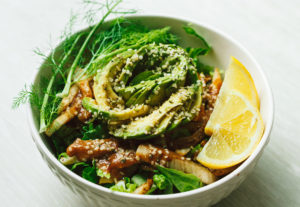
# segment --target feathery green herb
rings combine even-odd
[[[73,35],[73,31],[72,29],[79,15],[77,14],[72,14],[69,21],[60,38],[64,40],[62,46],[52,51],[49,57],[39,49],[35,49],[34,52],[43,58],[46,66],[51,67],[52,73],[49,79],[47,86],[39,90],[33,90],[33,87],[29,88],[25,86],[24,88],[13,101],[13,108],[16,108],[29,100],[36,107],[40,110],[40,133],[44,132],[47,128],[57,116],[57,111],[61,98],[65,97],[68,93],[71,85],[73,84],[74,72],[77,67],[81,67],[84,61],[84,54],[91,50],[92,56],[90,63],[98,56],[101,49],[106,48],[110,38],[102,34],[100,38],[94,39],[95,34],[103,24],[107,17],[111,14],[121,14],[134,13],[134,10],[122,11],[117,10],[116,8],[123,0],[107,0],[103,3],[95,1],[85,0],[84,3],[86,7],[90,6],[86,12],[84,17],[87,22],[92,24],[97,18],[94,17],[101,11],[105,13],[100,21],[95,25],[90,26],[89,34],[84,31]],[[119,37],[119,31],[112,29],[110,37]],[[62,79],[64,83],[63,89],[57,87]],[[96,43],[99,43],[99,46],[95,52]],[[96,40],[92,44],[90,43],[91,39]],[[119,28],[119,23],[114,27]],[[94,46],[87,48],[89,44]],[[95,8],[96,3],[99,7]],[[67,65],[71,62],[71,66]],[[59,57],[56,56],[60,53]],[[38,87],[42,87],[40,84]]]
[[[64,88],[61,93],[57,94],[57,96],[62,97],[62,98],[68,95],[70,87],[71,87],[73,75],[75,70],[78,66],[80,60],[89,42],[92,38],[95,32],[101,27],[105,20],[114,10],[122,0],[118,0],[111,4],[107,4],[106,8],[107,10],[107,11],[100,21],[99,22],[99,23],[92,27],[86,38],[81,46],[79,51],[76,56],[73,62],[68,74],[67,81]]]
[[[40,102],[39,96],[37,94],[37,89],[32,84],[29,88],[26,84],[23,89],[19,92],[18,96],[13,99],[13,101],[12,108],[15,109],[19,107],[19,106],[28,102],[29,101],[35,106],[39,107],[41,103]]]

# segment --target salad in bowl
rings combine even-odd
[[[100,21],[86,29],[70,35],[47,57],[31,90],[29,99],[32,112],[35,116],[35,124],[43,141],[51,152],[70,174],[76,174],[86,180],[99,186],[107,192],[118,192],[148,196],[176,194],[203,188],[217,183],[240,166],[255,151],[264,134],[265,126],[260,110],[260,101],[256,87],[251,74],[240,61],[228,55],[229,64],[226,68],[216,67],[212,61],[202,61],[204,57],[215,55],[214,46],[194,25],[184,21],[177,21],[176,32],[173,32],[172,24],[162,26],[158,23],[155,27],[144,24],[150,21],[150,17],[139,18],[122,16],[106,22],[105,18],[113,11],[120,1],[116,1]],[[183,42],[182,36],[190,38],[189,44]]]

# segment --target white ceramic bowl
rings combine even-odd
[[[39,134],[38,129],[38,114],[32,110],[31,106],[28,104],[28,111],[29,123],[33,138],[42,156],[50,168],[58,178],[76,194],[81,197],[87,202],[87,206],[169,206],[208,206],[216,203],[230,194],[233,190],[237,188],[246,177],[253,169],[256,164],[269,140],[269,135],[272,127],[273,119],[273,100],[271,91],[267,80],[263,71],[249,52],[237,42],[228,36],[216,29],[201,23],[181,18],[157,15],[145,16],[135,15],[128,18],[138,20],[143,24],[151,28],[158,28],[167,26],[171,26],[171,31],[180,37],[180,44],[183,46],[192,46],[196,47],[199,43],[196,39],[187,34],[182,30],[182,26],[188,23],[192,23],[196,31],[203,35],[212,47],[213,51],[207,56],[201,58],[204,63],[216,66],[222,69],[226,69],[229,63],[230,56],[234,56],[244,64],[249,71],[253,78],[259,94],[261,106],[260,110],[265,124],[265,131],[260,143],[250,157],[244,162],[234,171],[228,175],[214,183],[198,189],[182,193],[167,195],[138,195],[116,192],[90,182],[75,174],[60,163],[52,152],[47,142],[47,138]],[[39,80],[42,72],[38,72],[34,78],[35,82]]]

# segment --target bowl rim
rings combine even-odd
[[[264,148],[270,140],[270,133],[272,129],[274,120],[274,105],[273,94],[266,76],[262,69],[253,56],[243,45],[231,37],[215,27],[199,21],[177,15],[169,15],[157,13],[151,14],[145,13],[147,14],[140,14],[126,15],[125,18],[163,18],[172,20],[183,21],[196,25],[198,25],[219,35],[235,45],[253,62],[262,80],[266,86],[265,90],[267,99],[269,102],[268,109],[270,112],[266,119],[269,123],[265,127],[264,134],[255,150],[252,153],[239,167],[229,174],[213,183],[200,188],[185,192],[163,195],[142,195],[127,193],[113,191],[109,189],[89,181],[83,178],[70,170],[57,160],[57,159],[46,146],[42,140],[37,128],[35,127],[32,109],[30,103],[27,103],[27,119],[33,139],[38,148],[47,156],[48,160],[63,172],[67,176],[73,179],[78,183],[82,184],[85,188],[89,188],[99,192],[103,191],[112,195],[117,195],[121,197],[142,200],[161,200],[185,197],[210,191],[227,183],[235,177],[240,175],[246,168],[258,155]],[[34,82],[39,72],[38,70],[33,73],[32,83]],[[105,22],[111,21],[116,18],[108,18]]]

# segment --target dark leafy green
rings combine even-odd
[[[187,157],[191,157],[194,156],[194,155],[197,151],[202,149],[202,148],[201,144],[198,144],[195,146],[188,152]]]
[[[77,128],[78,127],[72,127],[68,125],[65,125],[61,127],[61,129],[54,133],[52,137],[51,136],[51,141],[55,149],[57,155],[61,154],[61,153],[66,151],[66,149],[69,145],[73,143],[76,138],[81,137],[80,129],[79,131]]]
[[[115,185],[112,183],[105,183],[100,185],[104,186],[102,187],[110,188]]]
[[[154,193],[157,189],[157,187],[155,183],[153,183],[150,189],[146,194],[146,195],[150,195]]]
[[[89,167],[84,168],[82,172],[82,177],[94,183],[98,183],[98,179],[96,169],[94,166],[92,167],[89,166]]]
[[[156,174],[153,176],[153,180],[154,182],[160,190],[164,190],[166,188],[167,184],[167,180],[166,176],[165,176],[162,174]]]
[[[185,26],[183,26],[183,28],[187,34],[193,35],[194,36],[201,40],[201,41],[205,47],[206,48],[195,48],[191,49],[196,51],[198,52],[192,52],[199,55],[196,56],[200,55],[204,55],[208,53],[211,49],[211,47],[202,36],[197,33],[191,26],[187,25]]]
[[[196,66],[198,73],[201,73],[202,72],[207,75],[211,75],[212,76],[214,71],[214,67],[212,66],[206,65],[202,63],[197,59],[199,58],[194,58],[193,60]]]
[[[187,46],[186,51],[193,61],[196,66],[198,73],[200,73],[202,72],[207,75],[207,74],[212,75],[213,70],[214,72],[214,67],[206,65],[202,63],[201,62],[198,57],[209,53],[211,49],[211,47],[203,37],[196,32],[193,28],[188,25],[187,25],[182,28],[186,31],[185,32],[196,37],[202,41],[204,48],[194,48],[188,47]]]
[[[199,178],[191,174],[187,174],[177,170],[163,167],[158,165],[157,168],[160,172],[161,173],[169,179],[176,188],[178,190],[181,192],[185,192],[191,190],[201,187]]]
[[[82,140],[99,139],[106,138],[108,136],[107,131],[101,124],[97,124],[95,127],[92,122],[87,125],[82,127]]]
[[[163,191],[164,194],[169,194],[173,193],[173,185],[172,183],[165,175],[161,174],[156,174],[153,176],[153,180],[158,189]]]
[[[193,48],[190,47],[186,48],[186,50],[190,57],[196,57],[201,55],[205,55],[210,51],[206,48]]]
[[[132,180],[128,177],[125,177],[123,178],[125,182],[125,184],[132,182],[130,181]]]
[[[74,163],[71,168],[72,171],[74,171],[78,169],[78,168],[89,167],[89,164],[88,164],[84,162],[76,162],[78,163]]]

